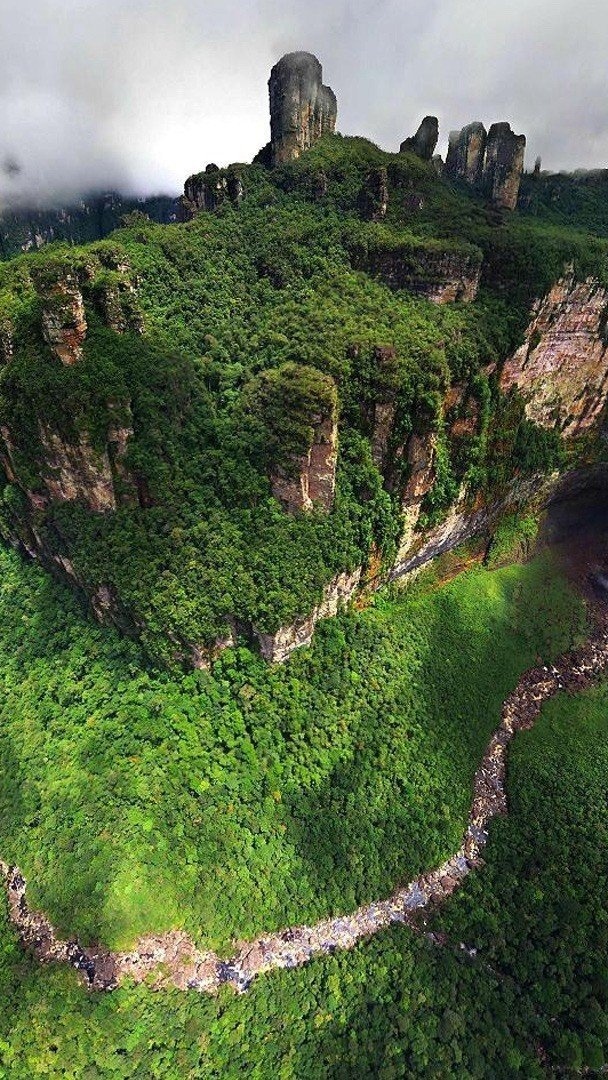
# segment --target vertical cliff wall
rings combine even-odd
[[[284,55],[272,69],[269,82],[271,125],[271,164],[278,165],[296,158],[324,134],[334,132],[337,118],[337,103],[335,94],[330,87],[323,85],[321,64],[314,55],[304,52],[295,52]]]
[[[523,345],[504,363],[500,384],[504,393],[516,386],[526,400],[526,416],[543,427],[557,427],[565,437],[572,437],[594,426],[605,411],[608,393],[608,291],[592,278],[577,282],[573,270],[569,269],[547,294],[535,303]]]

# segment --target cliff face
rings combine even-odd
[[[506,392],[516,386],[526,399],[526,416],[543,427],[558,427],[566,437],[572,437],[594,426],[605,409],[608,392],[608,292],[593,279],[577,282],[570,271],[555,284],[546,296],[535,303],[523,346],[505,363],[501,376],[501,388]]]
[[[177,219],[177,199],[173,196],[159,196],[142,199],[131,198],[117,193],[109,193],[102,195],[90,195],[75,204],[56,208],[18,207],[0,212],[0,259],[6,259],[20,253],[39,249],[52,242],[63,241],[73,244],[96,241],[104,238],[120,226],[121,220],[126,214],[136,211],[146,214],[151,220],[167,224]]]
[[[403,247],[372,249],[363,254],[354,256],[354,265],[378,277],[391,288],[406,290],[416,295],[423,296],[437,304],[444,304],[458,301],[471,302],[476,298],[478,292],[482,261],[481,252],[453,251],[423,246],[419,248]]]
[[[504,122],[492,124],[488,133],[480,122],[474,122],[461,130],[451,132],[445,170],[447,175],[461,180],[488,198],[496,208],[514,210],[516,206],[523,172],[526,141],[525,135],[514,135],[509,124]]]
[[[489,198],[496,207],[510,210],[514,210],[517,204],[520,185],[523,172],[526,140],[524,135],[515,135],[508,123],[492,124],[488,134],[483,170],[482,183]]]
[[[188,221],[202,210],[212,212],[227,203],[237,207],[241,204],[244,192],[241,170],[235,166],[220,170],[216,164],[209,164],[203,173],[195,174],[185,181],[184,194],[179,201],[178,217],[180,221]]]
[[[52,284],[46,291],[43,301],[41,321],[43,337],[54,354],[64,365],[69,366],[82,359],[83,347],[87,331],[87,326],[82,293],[78,283],[69,273],[64,279]]]
[[[459,178],[475,188],[480,184],[482,177],[487,138],[487,134],[483,124],[479,122],[473,122],[459,131],[450,132],[448,152],[446,160],[446,174]]]
[[[43,509],[51,503],[79,501],[91,511],[102,513],[114,510],[121,505],[136,505],[138,501],[137,484],[124,463],[129,440],[133,434],[131,407],[129,400],[107,400],[108,421],[105,442],[94,446],[87,430],[75,432],[68,438],[41,414],[35,417],[39,446],[38,484],[31,491],[31,476],[22,453],[33,448],[20,445],[21,436],[4,423],[0,429],[0,458],[9,481],[21,488],[33,512]],[[54,360],[69,368],[82,363],[88,328],[84,296],[84,289],[107,326],[119,334],[131,329],[141,332],[143,327],[128,266],[111,259],[105,267],[92,255],[85,263],[76,269],[60,269],[35,273],[30,283],[35,285],[40,307],[39,331]],[[3,360],[6,365],[12,362],[12,328],[9,321],[5,326]]]
[[[269,82],[271,125],[271,164],[279,165],[299,157],[302,152],[308,149],[324,134],[334,132],[337,118],[337,103],[335,94],[330,87],[323,85],[321,64],[311,53],[296,52],[284,55],[272,69]]]
[[[337,415],[334,408],[329,416],[318,415],[314,420],[314,432],[311,446],[306,454],[293,459],[288,469],[275,469],[271,474],[272,493],[288,512],[311,511],[315,505],[327,512],[332,508],[335,491],[338,437]]]

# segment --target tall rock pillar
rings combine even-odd
[[[310,147],[324,134],[334,132],[337,118],[337,101],[333,91],[322,83],[322,66],[314,55],[304,52],[296,52],[284,55],[271,70],[269,85],[271,122],[271,164],[278,165],[293,160]]]
[[[483,175],[484,187],[493,204],[497,207],[512,210],[516,207],[523,170],[526,139],[524,135],[515,135],[507,122],[493,124],[489,129]]]

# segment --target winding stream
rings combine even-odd
[[[0,861],[0,873],[4,879],[11,919],[23,944],[39,961],[64,963],[80,971],[87,988],[99,991],[112,990],[127,978],[139,983],[150,978],[154,987],[171,985],[181,989],[213,993],[224,983],[241,992],[246,990],[256,976],[274,969],[298,967],[308,962],[313,956],[347,948],[396,922],[416,927],[421,911],[442,903],[482,861],[481,855],[487,840],[487,824],[494,815],[506,813],[505,775],[508,746],[517,732],[532,728],[544,702],[560,691],[577,692],[588,686],[608,667],[608,631],[605,625],[598,627],[580,649],[564,654],[553,666],[530,669],[520,679],[516,687],[503,703],[500,724],[492,736],[474,778],[474,795],[463,840],[458,851],[438,867],[395,891],[389,898],[364,905],[351,914],[323,920],[312,926],[296,926],[240,944],[231,959],[223,960],[214,953],[200,951],[184,932],[176,931],[140,938],[131,952],[114,953],[97,946],[83,947],[76,941],[62,941],[44,914],[30,910],[26,896],[26,882],[18,869]]]

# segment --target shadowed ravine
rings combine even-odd
[[[244,992],[256,976],[274,969],[302,966],[315,955],[353,947],[357,942],[396,922],[418,927],[422,910],[441,904],[482,861],[480,857],[487,840],[486,826],[492,817],[506,812],[505,777],[508,744],[517,732],[532,728],[544,702],[561,690],[575,692],[584,689],[608,667],[608,631],[605,624],[597,628],[581,648],[565,654],[552,666],[529,669],[503,704],[500,725],[491,738],[474,779],[474,795],[464,839],[458,851],[440,866],[395,892],[390,898],[359,907],[353,914],[326,919],[313,926],[297,926],[242,944],[230,960],[223,960],[213,953],[199,951],[187,934],[177,931],[141,938],[131,953],[112,953],[100,947],[81,947],[76,941],[60,941],[45,915],[30,911],[26,898],[26,883],[18,868],[0,862],[0,871],[5,879],[11,921],[18,931],[22,944],[42,962],[66,963],[81,972],[89,990],[112,990],[127,978],[139,983],[151,976],[152,986],[171,985],[179,988],[213,993],[224,983]]]

